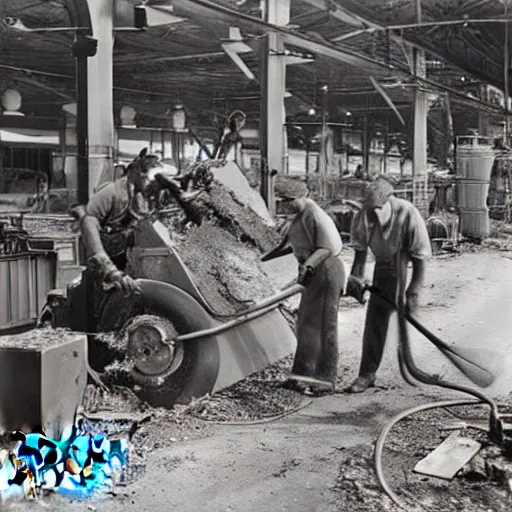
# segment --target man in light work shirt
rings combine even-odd
[[[322,208],[306,196],[307,187],[294,186],[295,190],[290,189],[291,183],[284,193],[279,194],[288,204],[295,216],[287,232],[279,245],[262,258],[263,261],[279,256],[286,246],[290,246],[299,264],[298,282],[307,287],[302,296],[298,312],[297,327],[297,349],[290,378],[287,385],[304,392],[321,392],[335,389],[338,366],[338,313],[339,299],[345,288],[346,277],[344,265],[341,259],[342,241],[334,222]]]
[[[394,197],[392,184],[385,177],[379,177],[369,185],[362,208],[354,217],[351,230],[351,237],[355,252],[355,258],[347,286],[347,295],[361,296],[368,247],[372,252],[376,259],[373,281],[374,286],[380,289],[387,297],[396,302],[398,298],[398,283],[399,257],[412,262],[413,270],[411,280],[405,291],[405,309],[412,315],[417,308],[419,294],[424,280],[425,262],[431,255],[431,247],[426,225],[420,213],[411,202]],[[376,376],[383,354],[392,308],[382,299],[372,294],[368,304],[363,340],[362,357],[358,378],[346,391],[353,393],[359,393],[374,385]]]

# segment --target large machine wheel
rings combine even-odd
[[[219,367],[219,348],[215,339],[190,340],[182,343],[176,340],[177,335],[198,331],[211,326],[211,321],[200,305],[184,292],[175,288],[171,294],[169,286],[164,283],[153,282],[151,293],[144,295],[144,311],[128,319],[123,323],[121,345],[126,351],[126,361],[130,368],[130,377],[135,385],[134,390],[139,397],[154,406],[168,408],[177,403],[186,403],[195,397],[199,397],[211,392],[217,378]],[[102,328],[119,322],[122,302],[126,300],[122,295],[117,293],[112,295],[102,314]]]

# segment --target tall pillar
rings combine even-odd
[[[424,217],[428,216],[428,185],[427,162],[427,125],[428,103],[427,93],[421,91],[418,85],[414,91],[413,103],[414,105],[414,124],[413,147],[413,203]],[[425,55],[423,51],[415,50],[415,55],[416,71],[419,76],[425,76]]]
[[[366,176],[370,176],[370,156],[371,138],[371,134],[369,124],[368,114],[364,114],[363,123],[362,139],[362,143],[363,171]]]
[[[89,196],[93,193],[101,177],[106,177],[113,173],[113,153],[115,142],[115,135],[113,105],[113,47],[114,43],[113,30],[114,8],[115,0],[87,0],[91,18],[94,37],[98,40],[97,52],[95,56],[88,59],[88,139],[89,161]]]
[[[284,129],[286,119],[284,106],[286,79],[286,59],[282,34],[270,33],[264,39],[261,85],[260,145],[262,160],[261,193],[272,217],[275,213],[274,179],[273,170],[284,175],[285,139],[285,133]],[[288,25],[290,16],[290,0],[266,0],[264,18],[269,23],[281,26]]]
[[[427,130],[428,98],[427,93],[420,90],[420,84],[417,85],[414,91],[413,101],[414,117],[413,140],[413,203],[424,217],[428,217],[428,185],[427,162]],[[426,65],[425,52],[417,48],[413,48],[413,62],[415,75],[419,77],[426,78]],[[422,17],[420,0],[417,0],[416,5],[417,22],[420,23]]]

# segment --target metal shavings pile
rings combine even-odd
[[[96,413],[100,411],[105,412],[128,413],[133,413],[146,412],[150,410],[150,406],[138,398],[133,391],[128,388],[117,386],[113,386],[108,392],[90,383],[86,388],[82,402],[82,409],[85,414]]]
[[[256,249],[238,241],[234,235],[212,222],[205,222],[202,226],[194,228],[190,231],[186,239],[176,244],[176,249],[193,275],[196,284],[213,310],[222,315],[234,314],[248,306],[252,303],[272,295],[276,290],[275,286],[261,268],[260,259],[261,255]]]
[[[112,387],[109,391],[105,391],[93,385],[88,385],[82,404],[81,411],[83,428],[88,432],[103,432],[109,435],[127,435],[132,442],[134,451],[139,458],[138,462],[142,463],[149,452],[154,449],[166,446],[170,443],[197,437],[204,437],[208,429],[208,425],[194,417],[190,412],[197,402],[186,405],[175,405],[172,410],[154,408],[142,401],[129,389],[119,386]]]
[[[285,379],[292,363],[292,356],[285,358],[266,369],[259,372],[212,396],[205,397],[190,406],[189,413],[205,420],[223,423],[251,421],[256,421],[281,415],[291,411],[298,407],[303,401],[303,396],[297,392],[279,387]]]
[[[12,335],[0,336],[0,347],[16,347],[17,349],[30,350],[42,350],[59,345],[74,338],[77,338],[81,334],[73,333],[66,329],[41,328],[27,331],[17,335]]]

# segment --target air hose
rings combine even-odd
[[[497,404],[483,393],[477,390],[445,381],[438,375],[431,375],[419,369],[414,362],[410,346],[404,302],[404,295],[407,272],[407,260],[400,254],[398,258],[398,303],[396,307],[398,318],[398,332],[399,336],[398,353],[399,364],[401,373],[406,382],[411,383],[413,379],[425,384],[437,386],[465,393],[474,396],[473,400],[465,399],[441,401],[417,406],[402,412],[391,419],[385,426],[380,433],[375,446],[374,459],[376,475],[380,484],[385,492],[397,506],[405,510],[409,509],[390,487],[385,479],[382,467],[382,458],[383,448],[387,437],[392,428],[401,420],[413,414],[432,409],[459,406],[486,404],[491,407],[491,417],[497,418],[498,414]],[[377,292],[382,298],[382,292]]]
[[[409,510],[409,508],[390,487],[385,478],[384,472],[382,468],[382,456],[383,450],[388,434],[396,424],[408,416],[424,411],[438,408],[442,408],[458,406],[477,405],[483,403],[482,401],[466,399],[449,400],[420,405],[409,409],[398,414],[389,421],[381,431],[376,442],[374,456],[375,471],[379,482],[384,491],[391,499],[395,504],[404,510]]]

